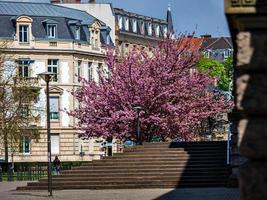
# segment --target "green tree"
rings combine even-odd
[[[200,59],[197,64],[197,69],[201,71],[202,72],[206,72],[212,77],[217,79],[218,81],[218,87],[223,90],[226,91],[232,90],[231,89],[232,85],[233,73],[233,57],[231,56],[222,63],[214,59],[204,57],[200,58]]]
[[[38,137],[39,133],[39,129],[37,126],[40,114],[38,110],[34,108],[34,103],[38,96],[40,88],[38,85],[38,79],[29,78],[19,76],[18,71],[18,66],[15,61],[13,57],[6,54],[6,50],[8,43],[4,42],[0,44],[0,147],[4,147],[5,157],[5,161],[8,162],[8,156],[10,152],[12,153],[20,147],[20,140],[22,136],[26,136],[30,138],[34,138]]]

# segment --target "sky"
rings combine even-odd
[[[169,3],[171,8],[174,26],[176,33],[191,33],[195,30],[195,37],[204,34],[210,34],[213,36],[229,36],[228,26],[224,14],[224,0],[95,0],[99,3],[112,3],[113,7],[120,8],[143,15],[164,19],[166,19],[166,14]],[[10,1],[25,1],[42,2],[46,2],[49,0],[7,0]]]

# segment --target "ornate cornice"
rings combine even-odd
[[[267,15],[267,0],[225,0],[225,12],[228,14],[241,14],[262,13],[266,13]]]

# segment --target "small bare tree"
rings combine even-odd
[[[39,134],[39,130],[38,123],[40,114],[38,110],[34,108],[34,104],[37,99],[40,89],[38,86],[38,80],[25,77],[21,77],[19,73],[19,67],[14,60],[13,56],[7,55],[5,50],[8,48],[8,42],[2,42],[0,45],[0,141],[2,141],[2,146],[4,147],[5,157],[5,162],[8,162],[8,155],[10,150],[14,151],[19,148],[20,140],[23,136],[27,135],[31,138],[36,138]]]

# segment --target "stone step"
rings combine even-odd
[[[57,182],[74,181],[98,181],[102,180],[104,181],[108,180],[115,181],[125,180],[129,181],[142,180],[158,180],[158,181],[162,180],[166,181],[167,180],[177,181],[187,179],[201,179],[206,178],[204,179],[210,178],[214,178],[218,179],[223,180],[227,178],[225,175],[226,174],[218,174],[212,173],[214,174],[194,174],[186,175],[182,174],[175,176],[169,176],[163,175],[165,176],[158,175],[142,176],[134,174],[136,175],[134,176],[126,176],[106,177],[102,176],[96,177],[83,177],[85,176],[77,177],[73,177],[65,176],[67,177],[61,176],[60,178],[58,177],[53,177],[53,182]],[[42,182],[47,182],[47,179],[43,179],[39,181]]]
[[[85,189],[86,190],[94,190],[115,189],[137,189],[152,188],[156,189],[165,188],[179,188],[183,187],[187,188],[194,187],[225,187],[226,183],[224,182],[218,181],[214,181],[212,182],[201,182],[181,183],[160,183],[140,184],[141,183],[136,184],[128,183],[130,184],[110,185],[105,184],[93,185],[81,185],[77,184],[73,185],[60,185],[54,186],[53,184],[53,189],[56,190],[73,190],[77,189],[81,190]],[[26,191],[31,190],[47,190],[47,185],[45,186],[36,186],[18,187],[17,190],[22,190]]]
[[[193,161],[189,160],[168,160],[170,161],[153,160],[149,161],[145,160],[138,160],[140,161],[132,160],[129,161],[125,160],[124,160],[119,161],[121,162],[109,160],[111,161],[102,162],[100,162],[104,160],[95,161],[88,163],[84,163],[80,166],[86,167],[84,166],[106,166],[113,165],[111,166],[121,165],[125,166],[126,165],[149,165],[153,166],[153,165],[172,164],[186,164],[190,165],[199,164],[225,164],[227,160],[223,160],[219,159],[217,160],[197,160]]]
[[[112,158],[114,159],[109,158],[105,158],[101,160],[96,160],[92,162],[95,163],[117,163],[122,162],[120,163],[127,162],[138,162],[136,163],[143,162],[160,162],[158,161],[167,162],[196,162],[201,161],[199,162],[206,161],[224,161],[226,164],[226,156],[222,157],[213,157],[210,159],[204,159],[201,157],[196,157],[188,159],[188,157],[171,157],[165,158],[167,157],[161,158],[137,158],[133,159],[125,158]],[[87,163],[86,164],[87,166]]]
[[[152,168],[157,169],[162,168],[166,169],[171,168],[191,168],[216,167],[225,167],[225,164],[210,163],[204,164],[197,164],[179,163],[173,164],[165,163],[160,164],[162,165],[156,164],[157,165],[153,164],[134,165],[136,164],[128,165],[122,165],[124,164],[118,165],[100,165],[82,166],[73,168],[72,170],[95,169],[108,169],[106,170],[115,169],[128,169],[132,168],[137,169],[147,169]]]
[[[112,172],[119,172],[123,173],[128,172],[134,172],[138,173],[145,172],[151,172],[158,173],[167,171],[170,172],[183,172],[184,170],[189,171],[224,171],[222,170],[228,171],[224,168],[226,167],[215,167],[217,168],[209,167],[205,167],[201,168],[169,168],[166,170],[165,168],[153,169],[155,168],[141,169],[132,168],[128,169],[124,169],[116,168],[112,169]],[[111,169],[84,169],[82,170],[74,170],[62,171],[62,174],[82,174],[99,173],[106,173],[111,171]]]
[[[132,177],[141,176],[145,177],[150,176],[159,176],[163,177],[167,176],[171,176],[175,177],[183,175],[185,176],[208,175],[224,175],[224,176],[229,174],[228,170],[222,170],[204,171],[200,171],[194,170],[196,171],[165,171],[149,172],[145,171],[145,172],[140,171],[137,173],[136,171],[132,172],[111,171],[107,172],[99,173],[87,173],[88,177],[104,177],[108,178],[121,177],[127,178],[128,177]],[[83,177],[87,177],[84,173],[78,174],[80,173],[71,173],[69,174],[62,174],[58,176],[54,176],[55,179],[63,177],[63,178],[70,177],[78,177],[76,178]]]
[[[116,154],[112,157],[106,157],[102,160],[94,161],[90,163],[85,163],[81,166],[75,167],[71,170],[61,172],[61,175],[53,177],[53,185],[54,189],[119,189],[142,188],[164,188],[187,187],[222,187],[226,185],[229,175],[229,171],[226,165],[226,142],[192,142],[190,143],[146,143],[142,146],[137,146],[133,148],[126,149],[124,153]],[[43,179],[38,182],[29,183],[27,187],[17,188],[22,190],[31,189],[47,189],[47,180]]]
[[[227,179],[223,179],[214,177],[212,178],[208,177],[202,178],[204,177],[198,178],[194,177],[190,177],[188,178],[173,180],[164,180],[160,179],[152,180],[143,179],[129,180],[107,180],[87,181],[81,181],[83,180],[75,181],[66,181],[60,182],[54,181],[53,184],[55,186],[60,185],[58,186],[65,185],[77,185],[75,184],[84,185],[101,185],[99,184],[107,185],[111,185],[130,184],[143,184],[160,183],[164,184],[165,183],[177,184],[182,183],[196,183],[196,182],[200,183],[205,181],[208,182],[225,182],[226,180]],[[26,185],[30,186],[47,186],[47,182],[31,182]]]
[[[215,157],[222,157],[220,158],[226,157],[226,153],[222,152],[224,153],[217,154],[219,153],[201,154],[191,154],[193,155],[187,154],[179,154],[173,155],[169,154],[163,155],[165,154],[132,154],[126,155],[122,154],[120,155],[116,155],[112,157],[108,158],[104,158],[107,159],[113,159],[111,160],[127,158],[129,159],[131,158],[135,159],[136,158],[173,158],[171,159],[180,158],[196,158],[211,159]]]
[[[219,150],[213,151],[207,150],[192,152],[194,151],[171,151],[163,150],[161,151],[136,151],[120,153],[114,153],[113,156],[118,155],[129,155],[133,154],[138,155],[151,154],[169,155],[177,155],[184,154],[195,155],[204,154],[202,155],[209,154],[225,154],[225,150]]]

